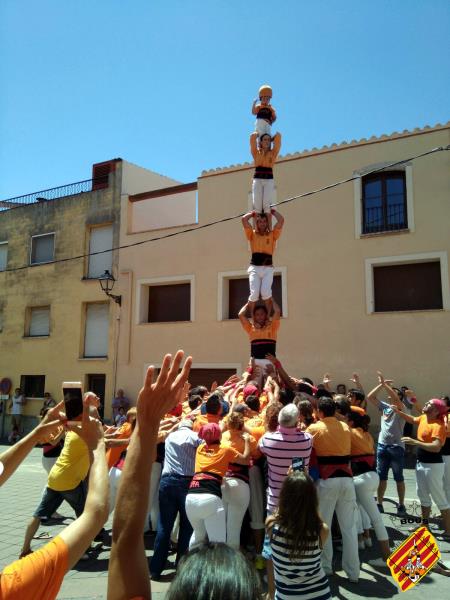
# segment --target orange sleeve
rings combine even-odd
[[[280,238],[282,231],[282,227],[275,227],[273,231],[273,240],[276,241]]]
[[[432,439],[439,439],[444,445],[446,438],[446,433],[445,426],[442,422],[442,424],[433,423],[431,429],[431,435]]]
[[[414,419],[414,423],[417,424],[419,424],[421,419],[422,415],[412,418]]]
[[[58,536],[41,548],[22,559],[16,561],[6,567],[1,574],[0,581],[0,596],[2,600],[22,600],[26,598],[33,598],[33,600],[52,600],[56,598],[68,568],[68,548],[63,540]]]
[[[273,161],[274,163],[280,151],[281,147],[281,134],[277,133],[274,137],[273,147],[272,152]]]
[[[249,227],[245,227],[244,230],[247,240],[251,242],[253,238],[254,234],[253,229]]]
[[[277,319],[272,321],[272,332],[275,337],[277,335],[280,325],[280,319]]]
[[[245,321],[241,321],[242,326],[246,332],[250,334],[252,330],[252,326],[248,319],[243,320]]]

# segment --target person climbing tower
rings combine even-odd
[[[272,96],[272,89],[269,85],[265,84],[259,88],[259,100],[255,99],[252,106],[252,114],[256,115],[255,132],[260,136],[267,134],[271,136],[271,125],[276,121],[276,113],[274,109],[270,104]]]
[[[272,213],[277,221],[275,226],[271,232],[269,229],[268,216],[265,214],[257,214],[253,212],[249,212],[242,217],[242,223],[246,237],[250,243],[251,251],[251,256],[250,265],[248,269],[250,294],[248,301],[250,311],[253,315],[256,303],[261,298],[265,305],[269,315],[272,309],[272,288],[274,267],[273,266],[273,255],[277,240],[281,235],[284,222],[284,217],[276,210],[272,209]],[[250,226],[250,220],[253,216],[255,227]]]
[[[252,192],[253,210],[259,213],[264,213],[268,215],[269,229],[271,229],[270,206],[275,200],[275,192],[273,174],[273,166],[279,153],[281,146],[281,133],[276,133],[273,139],[273,148],[272,145],[272,139],[269,134],[264,134],[259,137],[259,147],[258,144],[258,134],[255,132],[250,135],[250,147],[252,155],[254,159],[255,169],[252,185]]]

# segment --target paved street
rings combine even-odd
[[[3,488],[0,493],[0,513],[2,517],[2,526],[0,534],[0,569],[18,557],[26,524],[38,503],[40,495],[46,481],[46,475],[41,465],[41,450],[35,449]],[[94,543],[91,560],[81,562],[67,574],[58,597],[62,599],[90,600],[106,598],[107,574],[109,547]],[[340,570],[330,580],[332,585],[333,597],[344,600],[362,597],[368,599],[393,598],[402,596],[386,569],[376,570],[368,565],[366,561],[377,557],[377,546],[374,540],[374,548],[360,552],[362,563],[360,584],[351,584]],[[435,573],[424,577],[420,584],[407,593],[407,599],[414,600],[423,599],[424,594],[439,600],[449,597],[449,579]],[[393,503],[385,502],[385,522],[388,527],[392,545],[398,545],[407,535],[409,525],[402,525],[399,520],[393,517],[395,507]],[[406,473],[408,512],[414,512],[417,508],[413,502],[415,486],[414,471],[409,468]],[[69,517],[63,523],[42,527],[39,532],[55,535],[72,518],[72,510],[64,503],[58,511]],[[162,600],[169,584],[156,582],[152,584],[153,597],[157,600]],[[450,566],[450,544],[438,541],[444,563]],[[151,556],[151,547],[152,537],[147,539],[148,556]],[[392,484],[388,485],[388,496],[395,496]],[[340,569],[340,554],[336,551],[337,569]],[[33,544],[35,548],[46,541],[37,541]],[[110,520],[106,527],[109,532],[112,526]],[[0,452],[5,448],[0,445]],[[175,560],[171,555],[170,561]]]

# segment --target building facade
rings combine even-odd
[[[389,164],[450,144],[450,124],[347,143],[280,157],[274,169],[278,202],[354,176],[354,181],[279,206],[286,223],[275,254],[275,296],[281,304],[283,313],[276,353],[289,373],[319,381],[324,372],[331,372],[334,383],[348,383],[352,373],[357,370],[366,389],[375,385],[378,368],[396,380],[394,384],[411,386],[421,399],[450,392],[450,306],[448,256],[450,249],[449,152],[442,151],[395,166]],[[148,241],[191,228],[196,194],[198,203],[194,220],[199,226],[244,212],[251,206],[252,167],[249,163],[202,173],[196,183],[130,195],[121,202],[120,246],[141,243],[119,251],[119,284],[124,300],[121,311],[116,381],[133,397],[137,396],[147,364],[159,365],[163,354],[181,348],[194,357],[193,382],[209,382],[245,368],[249,358],[249,342],[236,317],[248,294],[247,271],[250,253],[239,219],[156,241]],[[370,173],[384,166],[383,172]]]
[[[42,406],[44,393],[48,392],[59,402],[62,381],[81,381],[85,390],[93,390],[103,399],[105,418],[111,416],[111,400],[116,390],[115,379],[120,307],[103,293],[97,279],[108,269],[117,279],[119,251],[110,251],[120,244],[120,206],[123,197],[163,185],[177,183],[119,158],[93,165],[92,179],[0,202],[0,380],[9,379],[12,384],[11,395],[16,387],[21,387],[27,399],[24,423],[25,431],[32,426]],[[0,423],[0,434],[9,432],[8,402],[5,397]]]

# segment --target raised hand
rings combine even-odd
[[[162,417],[174,407],[179,401],[185,384],[188,378],[192,362],[192,357],[187,358],[180,373],[179,372],[184,353],[181,349],[176,354],[173,360],[171,355],[167,354],[164,358],[159,374],[155,383],[153,383],[154,366],[148,368],[143,388],[140,390],[137,402],[137,422],[140,427],[144,429],[147,427],[157,427]]]

